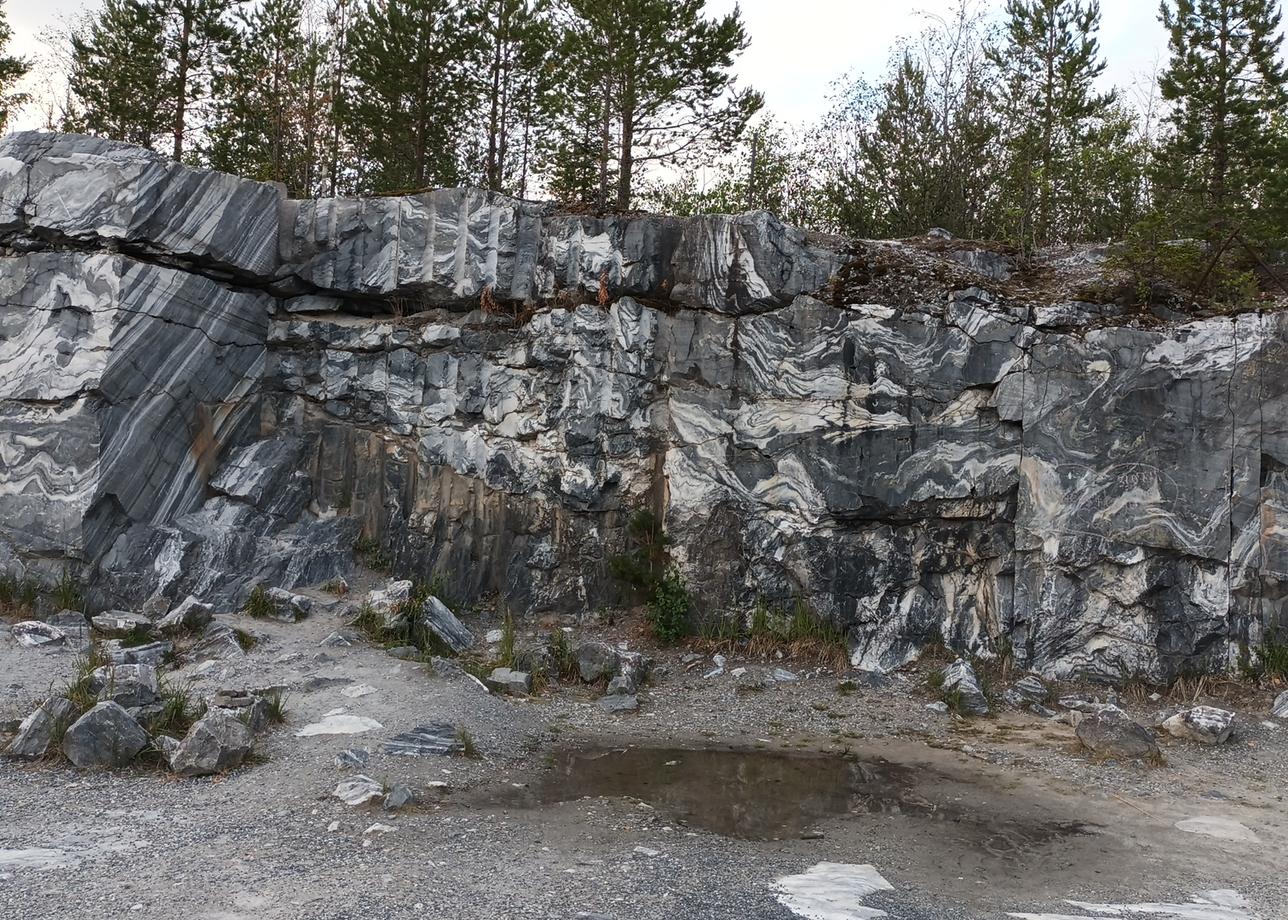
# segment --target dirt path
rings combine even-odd
[[[311,918],[826,918],[952,918],[1146,916],[1192,920],[1277,920],[1288,916],[1282,854],[1288,853],[1288,728],[1267,728],[1256,710],[1243,713],[1237,740],[1217,750],[1170,743],[1165,767],[1148,770],[1092,763],[1076,751],[1070,727],[1019,713],[963,724],[924,709],[926,699],[911,680],[839,695],[836,674],[810,674],[758,693],[738,693],[727,676],[706,680],[671,651],[659,655],[668,674],[643,693],[638,714],[605,715],[588,689],[562,686],[526,701],[491,696],[467,676],[435,674],[366,645],[332,648],[318,644],[341,624],[332,612],[295,625],[246,623],[262,642],[239,662],[181,672],[197,691],[281,684],[288,688],[289,722],[265,738],[262,761],[215,779],[181,780],[151,772],[81,773],[60,765],[0,762],[0,918]],[[19,648],[6,637],[0,645],[0,720],[17,717],[70,669],[71,657]],[[330,794],[351,772],[335,766],[334,754],[350,746],[372,750],[366,773],[385,784],[408,783],[421,803],[402,813],[347,806]],[[467,727],[483,756],[403,757],[379,753],[379,741],[436,719]],[[331,714],[362,716],[381,725],[361,734],[295,736]],[[1127,909],[1151,901],[1148,914]]]

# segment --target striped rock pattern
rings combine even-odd
[[[856,665],[895,668],[936,640],[986,655],[1010,647],[1020,663],[1052,676],[1167,677],[1187,668],[1225,668],[1285,617],[1288,546],[1280,525],[1288,492],[1288,329],[1278,313],[1138,324],[1111,303],[1031,302],[1005,281],[1018,270],[997,252],[868,243],[857,249],[914,264],[940,287],[887,298],[846,294],[851,253],[759,213],[733,217],[581,216],[476,190],[443,190],[398,198],[290,201],[276,187],[181,167],[135,148],[66,135],[14,134],[0,147],[0,399],[0,566],[51,576],[72,563],[105,607],[137,603],[154,593],[234,605],[260,580],[284,588],[321,582],[354,566],[355,541],[403,576],[442,573],[462,598],[495,592],[523,611],[580,611],[629,600],[613,577],[614,557],[631,548],[631,516],[648,508],[661,520],[700,615],[744,615],[760,602],[787,612],[799,603],[847,628]]]

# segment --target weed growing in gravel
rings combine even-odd
[[[369,603],[364,602],[349,625],[356,630],[370,641],[380,645],[384,640],[384,617]]]
[[[513,668],[515,661],[516,631],[512,615],[507,608],[504,616],[501,640],[499,644],[498,659],[498,667]]]
[[[322,590],[336,596],[343,596],[347,594],[349,590],[348,583],[342,578],[333,578],[322,584]]]
[[[288,695],[283,691],[266,695],[265,700],[267,704],[267,714],[269,722],[273,724],[283,724],[287,719],[289,711],[286,705]]]
[[[1281,630],[1270,630],[1266,635],[1261,645],[1253,650],[1250,664],[1244,667],[1245,676],[1259,681],[1268,679],[1279,681],[1288,681],[1288,637]]]
[[[557,630],[549,647],[554,673],[559,680],[572,680],[578,676],[578,668],[575,656],[568,639],[568,635],[562,630]]]
[[[243,629],[235,627],[233,629],[234,637],[242,650],[248,652],[257,646],[259,642],[258,637]]]
[[[65,569],[53,588],[51,594],[53,600],[60,610],[84,610],[84,599],[78,582],[69,570]]]
[[[810,608],[799,596],[789,614],[761,599],[752,610],[745,630],[736,620],[721,616],[719,626],[705,628],[699,646],[709,652],[733,652],[759,658],[781,657],[816,662],[840,671],[849,666],[849,652],[846,632]]]
[[[478,748],[471,732],[465,728],[460,728],[458,731],[457,739],[462,746],[462,753],[467,757],[476,759],[482,756]]]
[[[261,585],[256,585],[250,593],[244,605],[243,610],[250,617],[259,619],[270,618],[275,612],[275,607],[265,588]]]

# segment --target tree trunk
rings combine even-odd
[[[634,73],[632,69],[627,74],[624,88],[621,114],[622,122],[622,134],[620,151],[617,199],[617,208],[624,211],[630,207],[632,188],[633,166],[633,148],[636,113],[636,83]]]
[[[188,79],[190,64],[189,60],[193,12],[189,4],[180,4],[179,9],[182,19],[177,53],[176,96],[173,129],[173,159],[178,162],[182,161],[186,116]]]
[[[499,119],[501,85],[502,23],[505,12],[503,8],[498,11],[498,17],[493,34],[493,54],[491,64],[491,86],[488,134],[487,183],[490,191],[500,191],[499,139],[498,134],[500,128]]]

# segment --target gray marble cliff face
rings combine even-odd
[[[0,567],[51,579],[73,566],[101,604],[136,604],[156,592],[235,604],[259,581],[295,588],[350,571],[360,537],[403,574],[443,573],[461,598],[496,593],[519,610],[581,612],[624,600],[609,561],[627,547],[630,515],[644,508],[659,514],[700,616],[746,615],[759,601],[787,609],[799,602],[847,627],[858,666],[894,668],[936,638],[986,655],[1009,645],[1022,663],[1052,676],[1157,677],[1227,667],[1285,616],[1280,583],[1288,572],[1288,546],[1278,521],[1288,485],[1288,327],[1273,313],[1167,323],[1116,316],[1116,308],[1024,293],[1002,255],[909,243],[865,243],[856,250],[807,236],[762,213],[730,217],[581,217],[475,190],[369,200],[289,201],[274,187],[180,166],[130,147],[69,135],[15,134],[0,143]],[[865,294],[854,267],[894,262],[913,272],[896,297]]]

